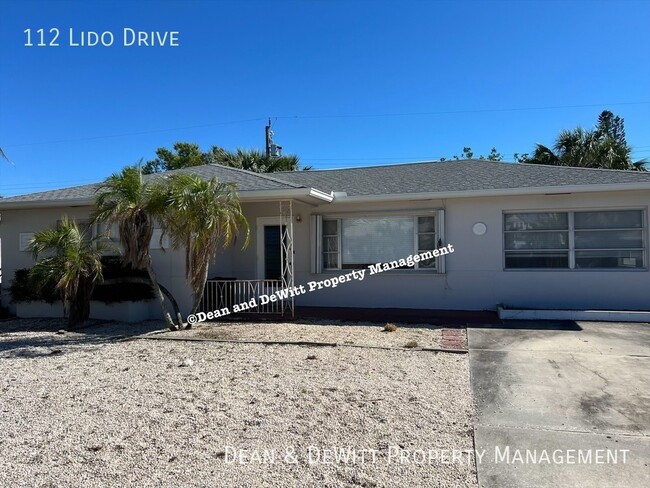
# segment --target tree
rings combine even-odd
[[[237,238],[242,228],[245,232],[244,248],[248,244],[250,233],[247,221],[243,214],[238,196],[234,184],[221,183],[216,177],[206,181],[194,175],[184,174],[175,174],[168,179],[167,206],[162,222],[164,233],[170,236],[173,249],[185,248],[186,276],[193,290],[194,300],[192,314],[197,312],[202,299],[210,262],[214,260],[220,248],[226,248]]]
[[[474,154],[471,148],[469,147],[464,147],[460,157],[456,155],[452,156],[455,160],[466,159],[472,159]]]
[[[592,130],[578,127],[572,130],[562,130],[556,140],[552,148],[537,143],[531,156],[517,158],[518,162],[549,165],[645,171],[645,161],[633,162],[631,158],[631,149],[625,138],[624,120],[607,110],[600,114],[596,127]]]
[[[498,161],[503,161],[503,156],[499,153],[495,147],[493,147],[487,157],[481,154],[477,159],[481,160]],[[469,159],[474,159],[474,153],[471,147],[464,147],[461,156],[455,155],[453,157],[454,160]],[[446,161],[446,158],[441,158],[440,161]]]
[[[65,313],[68,317],[68,325],[72,328],[84,323],[90,316],[90,298],[96,283],[103,281],[101,257],[102,253],[111,247],[102,240],[103,236],[90,237],[80,230],[76,222],[64,216],[57,228],[45,230],[35,234],[29,246],[37,263],[33,267],[30,272],[30,278],[35,284],[38,290],[50,284],[54,284],[62,299]],[[39,261],[37,260],[44,254],[52,254]]]
[[[169,328],[175,330],[182,326],[183,321],[174,299],[158,282],[153,268],[149,247],[153,232],[154,222],[164,214],[166,202],[166,193],[159,184],[149,184],[143,181],[141,172],[135,167],[126,167],[119,173],[113,174],[102,183],[97,191],[101,192],[96,199],[96,209],[92,217],[94,222],[104,222],[108,224],[117,224],[119,231],[119,239],[123,253],[123,261],[134,269],[142,269],[146,270],[155,294],[160,303],[164,318]],[[165,294],[174,307],[178,325],[176,325],[166,309]]]
[[[148,174],[214,163],[261,173],[268,173],[280,171],[295,171],[301,169],[297,155],[289,155],[277,157],[268,156],[263,152],[256,150],[247,150],[238,148],[234,153],[218,146],[214,146],[207,152],[202,152],[197,144],[184,142],[176,142],[173,147],[173,151],[162,147],[156,150],[156,159],[147,161],[143,167],[143,173]],[[302,169],[310,169],[310,167],[303,167]]]
[[[142,168],[143,174],[148,174],[202,165],[213,162],[209,153],[203,153],[199,148],[198,144],[182,142],[176,142],[173,147],[173,151],[163,147],[158,148],[156,151],[157,158],[153,160],[147,161]]]
[[[605,110],[598,116],[598,123],[596,127],[596,132],[603,137],[608,137],[620,145],[626,145],[626,138],[624,126],[624,119],[618,116],[615,116],[611,111]]]

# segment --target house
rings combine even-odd
[[[209,272],[212,279],[206,292],[207,309],[231,311],[235,303],[272,304],[329,307],[357,307],[468,310],[494,310],[499,306],[518,309],[584,309],[650,311],[649,231],[650,173],[506,163],[478,160],[447,162],[426,162],[357,168],[259,174],[218,165],[208,165],[178,170],[235,183],[251,228],[251,243],[244,251],[236,244],[220,254]],[[5,290],[15,270],[33,265],[26,246],[33,233],[53,225],[64,214],[83,222],[88,218],[98,185],[88,185],[6,198],[0,200],[3,277]],[[159,279],[177,298],[184,314],[191,308],[191,294],[185,281],[183,252],[159,249],[159,239],[154,235],[151,252]],[[370,267],[444,247],[449,252],[373,275]],[[294,291],[283,300],[270,301],[269,296],[289,287]],[[159,317],[158,305],[152,302],[148,310],[150,317]]]

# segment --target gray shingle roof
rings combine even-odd
[[[507,163],[478,160],[460,160],[462,161],[413,163],[332,170],[318,170],[275,173],[271,176],[213,164],[171,171],[167,173],[192,173],[207,178],[215,176],[223,181],[235,183],[244,197],[247,191],[273,190],[288,190],[298,188],[313,188],[326,192],[345,192],[350,196],[426,193],[447,193],[471,191],[526,189],[577,186],[628,184],[650,184],[650,172],[639,172]],[[63,205],[74,200],[93,200],[98,184],[91,184],[0,199],[0,206],[16,202],[60,201]],[[144,177],[148,179],[163,178],[163,173]]]
[[[270,175],[260,174],[234,168],[213,164],[170,171],[165,173],[146,175],[144,180],[154,180],[162,178],[166,175],[178,173],[191,173],[206,178],[217,177],[222,181],[236,183],[239,192],[258,190],[279,190],[295,188],[301,188],[302,184],[282,181]],[[97,183],[22,195],[4,198],[0,199],[0,204],[19,202],[52,201],[60,201],[63,205],[66,201],[77,200],[91,200],[96,196],[96,192],[101,184]]]
[[[429,162],[330,170],[318,170],[275,173],[278,178],[291,182],[317,188],[324,191],[347,192],[348,196],[360,196],[369,195],[475,191],[488,190],[503,190],[525,188],[574,186],[603,184],[650,183],[650,172],[641,172],[550,166],[531,164],[519,164],[478,160],[463,160],[444,162]]]
[[[10,203],[21,202],[50,201],[59,200],[63,203],[68,200],[92,199],[96,194],[96,190],[100,184],[90,184],[65,188],[21,195],[7,197],[0,199],[0,205]]]
[[[303,188],[304,184],[288,182],[278,178],[274,175],[257,173],[245,170],[214,164],[205,165],[166,172],[165,175],[178,173],[195,174],[203,178],[209,178],[216,177],[222,181],[236,184],[239,191],[270,190],[294,188]],[[159,178],[164,174],[149,175],[149,178]]]

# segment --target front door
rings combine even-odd
[[[264,280],[282,280],[282,258],[286,259],[286,245],[282,246],[281,240],[286,228],[282,223],[280,217],[261,217],[257,219],[257,279]]]
[[[282,280],[282,259],[286,259],[285,246],[280,245],[285,226],[275,225],[264,225],[263,237],[264,241],[264,257],[263,278],[269,280]]]

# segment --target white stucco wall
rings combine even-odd
[[[363,281],[349,282],[334,289],[316,291],[297,297],[297,305],[318,306],[492,310],[500,303],[510,307],[545,308],[581,308],[650,310],[650,272],[646,270],[537,270],[533,271],[503,270],[503,212],[519,210],[574,210],[622,208],[644,208],[647,220],[650,194],[639,191],[554,195],[533,195],[512,197],[490,197],[366,204],[334,203],[314,207],[298,204],[294,205],[294,214],[300,214],[302,222],[294,222],[295,248],[295,281],[297,285],[341,274],[335,273],[311,274],[310,269],[311,249],[310,214],[336,214],[340,213],[381,215],[383,211],[445,209],[446,243],[452,243],[456,251],[447,257],[445,275],[396,271],[366,277]],[[244,204],[253,232],[251,244],[246,251],[232,253],[232,275],[241,279],[257,278],[257,267],[255,222],[257,218],[278,215],[277,203]],[[474,235],[471,228],[476,221],[487,224],[487,232],[481,236]],[[645,225],[646,254],[650,240],[647,221]]]
[[[386,212],[445,209],[445,243],[452,243],[456,252],[446,257],[446,274],[399,271],[387,272],[344,284],[335,289],[322,290],[299,296],[296,300],[297,305],[316,306],[494,310],[499,303],[511,307],[546,308],[580,308],[650,310],[650,274],[649,270],[553,270],[519,271],[503,269],[503,212],[521,210],[562,210],[632,208],[644,208],[647,220],[650,197],[649,192],[629,191],[574,194],[419,200],[395,203],[354,204],[337,202],[316,206],[294,203],[294,216],[300,215],[301,222],[294,221],[294,264],[296,285],[324,279],[341,273],[311,274],[312,241],[310,219],[311,214],[381,215]],[[0,235],[2,242],[3,304],[10,304],[6,290],[16,269],[33,265],[31,255],[18,250],[18,235],[22,232],[35,232],[53,225],[64,215],[81,220],[86,219],[90,211],[90,207],[1,210]],[[257,230],[257,217],[278,217],[280,205],[276,202],[244,203],[243,208],[250,222],[251,238],[249,246],[241,251],[242,237],[235,245],[220,253],[211,268],[209,276],[248,279],[258,279]],[[184,257],[182,251],[152,251],[154,266],[160,282],[172,291],[180,305],[184,315],[191,309],[191,292],[185,280]],[[483,221],[488,227],[483,237],[472,234],[472,224]],[[150,304],[150,316],[157,319],[160,315],[157,301]],[[650,240],[648,221],[645,225],[646,254]]]

